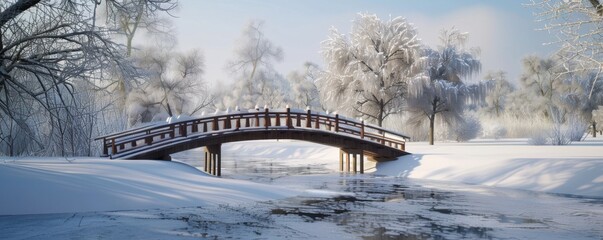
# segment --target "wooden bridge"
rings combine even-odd
[[[204,157],[205,164],[204,171],[217,176],[221,176],[221,144],[230,142],[267,139],[290,139],[307,141],[340,148],[340,171],[364,173],[364,155],[374,161],[380,161],[391,160],[406,154],[405,147],[405,139],[409,138],[401,134],[356,120],[343,117],[337,114],[314,113],[309,111],[287,109],[271,111],[267,107],[263,110],[256,109],[219,114],[193,119],[182,120],[169,123],[157,124],[99,137],[95,140],[102,140],[103,150],[103,155],[116,159],[154,159],[171,160],[169,154],[205,146]]]

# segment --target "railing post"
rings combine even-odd
[[[175,136],[175,129],[173,123],[171,126],[170,124],[170,129],[171,131],[169,133],[170,138],[173,139]]]
[[[224,120],[223,128],[226,129],[230,129],[231,127],[231,123],[230,116],[227,115]]]
[[[320,128],[320,121],[319,123],[320,119],[319,121],[320,115],[317,115],[316,119],[315,120],[315,128],[318,129]]]
[[[306,124],[306,128],[311,128],[311,111],[308,107],[307,111]]]
[[[364,127],[364,120],[361,121],[360,137],[362,139],[364,139],[365,130]]]
[[[335,116],[335,132],[338,132],[339,130],[339,117],[337,113]]]
[[[301,115],[300,113],[296,113],[296,119],[297,121],[296,125],[297,127],[301,127]]]
[[[259,123],[260,119],[259,121],[259,107],[256,105],[255,111],[256,109],[255,118],[255,127],[259,127],[260,126]]]
[[[207,132],[208,130],[207,126],[207,122],[203,122],[203,132]]]
[[[147,136],[145,139],[145,144],[147,145],[151,145],[153,140],[153,139],[152,135],[151,137]],[[147,135],[150,135],[150,130],[148,130],[144,133]],[[163,134],[162,133],[160,137],[163,138]]]
[[[103,138],[103,154],[104,156],[108,156],[108,150],[106,138]]]
[[[240,118],[239,116],[236,120],[235,125],[235,129],[237,130],[241,128],[241,125]]]
[[[265,128],[267,129],[271,124],[271,120],[269,116],[269,109],[267,108],[265,108],[264,123]]]
[[[117,146],[115,144],[115,138],[113,138],[112,141],[112,155],[116,154],[117,152]]]
[[[275,125],[276,126],[281,126],[280,119],[280,114],[278,112],[274,115],[276,116]]]
[[[293,127],[290,114],[290,109],[288,106],[286,109],[286,125],[288,128],[292,128]]]
[[[212,120],[212,131],[217,131],[219,130],[218,119],[219,118],[215,117]]]
[[[193,123],[192,121],[192,132],[194,133],[198,132],[198,121],[194,121]]]
[[[184,137],[188,136],[187,135],[187,124],[185,123],[181,123],[180,126],[180,135]]]

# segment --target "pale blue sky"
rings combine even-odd
[[[261,1],[243,0],[180,0],[180,9],[175,15],[179,17],[174,20],[180,50],[199,48],[206,58],[206,70],[205,79],[210,83],[230,81],[231,76],[225,68],[226,62],[233,57],[233,50],[244,26],[250,19],[260,19],[265,21],[265,35],[274,43],[283,48],[285,55],[283,62],[275,64],[275,68],[285,76],[292,70],[301,69],[303,62],[311,61],[322,65],[322,58],[319,52],[321,41],[325,40],[332,25],[344,33],[349,33],[351,26],[351,22],[359,12],[376,14],[383,19],[400,16],[415,24],[421,38],[425,44],[433,47],[437,46],[437,37],[441,29],[453,26],[470,34],[468,47],[481,47],[483,68],[482,75],[489,70],[503,70],[509,73],[509,79],[516,82],[521,70],[521,59],[528,54],[549,55],[553,47],[545,47],[542,43],[552,39],[546,32],[534,30],[542,26],[534,20],[532,13],[534,9],[524,6],[527,1],[517,0],[493,1],[461,0],[337,0],[265,0]]]

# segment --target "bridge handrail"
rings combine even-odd
[[[305,112],[297,111],[292,111],[288,108],[284,111],[269,111],[269,109],[252,111],[216,114],[199,118],[170,123],[149,125],[117,133],[110,134],[98,137],[94,140],[103,140],[103,155],[108,155],[109,149],[111,149],[111,154],[118,154],[118,145],[120,152],[127,152],[124,146],[129,143],[133,148],[137,146],[137,141],[144,140],[145,145],[152,145],[156,136],[163,140],[167,134],[171,140],[177,136],[185,136],[199,132],[210,133],[219,130],[228,129],[253,128],[262,128],[269,129],[273,127],[273,120],[275,126],[281,126],[295,128],[306,128],[317,129],[324,128],[330,130],[335,127],[335,132],[339,132],[358,136],[362,139],[366,138],[370,140],[378,142],[384,145],[392,145],[396,146],[400,145],[404,148],[405,140],[409,138],[405,135],[370,124],[335,115],[328,115],[320,113],[314,113],[309,110]],[[398,139],[386,136],[386,134],[395,136],[403,139]],[[241,125],[241,120],[245,121],[245,126]],[[305,126],[301,126],[301,121],[304,121]],[[231,126],[234,120],[236,126]],[[283,118],[285,123],[280,123]],[[251,126],[251,120],[253,120],[253,126]],[[202,125],[202,130],[198,129]],[[208,127],[211,123],[211,129]],[[220,127],[222,122],[222,129]]]

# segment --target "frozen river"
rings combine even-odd
[[[198,238],[221,239],[435,239],[603,239],[603,199],[599,199],[441,182],[407,179],[366,174],[362,175],[344,174],[331,170],[324,165],[268,157],[243,159],[237,153],[225,151],[223,158],[223,177],[256,182],[305,190],[301,196],[275,201],[233,205],[225,204],[213,207],[195,207],[172,209],[66,214],[27,215],[0,217],[0,239],[193,239]],[[175,159],[200,167],[200,151],[195,150],[174,155]]]

